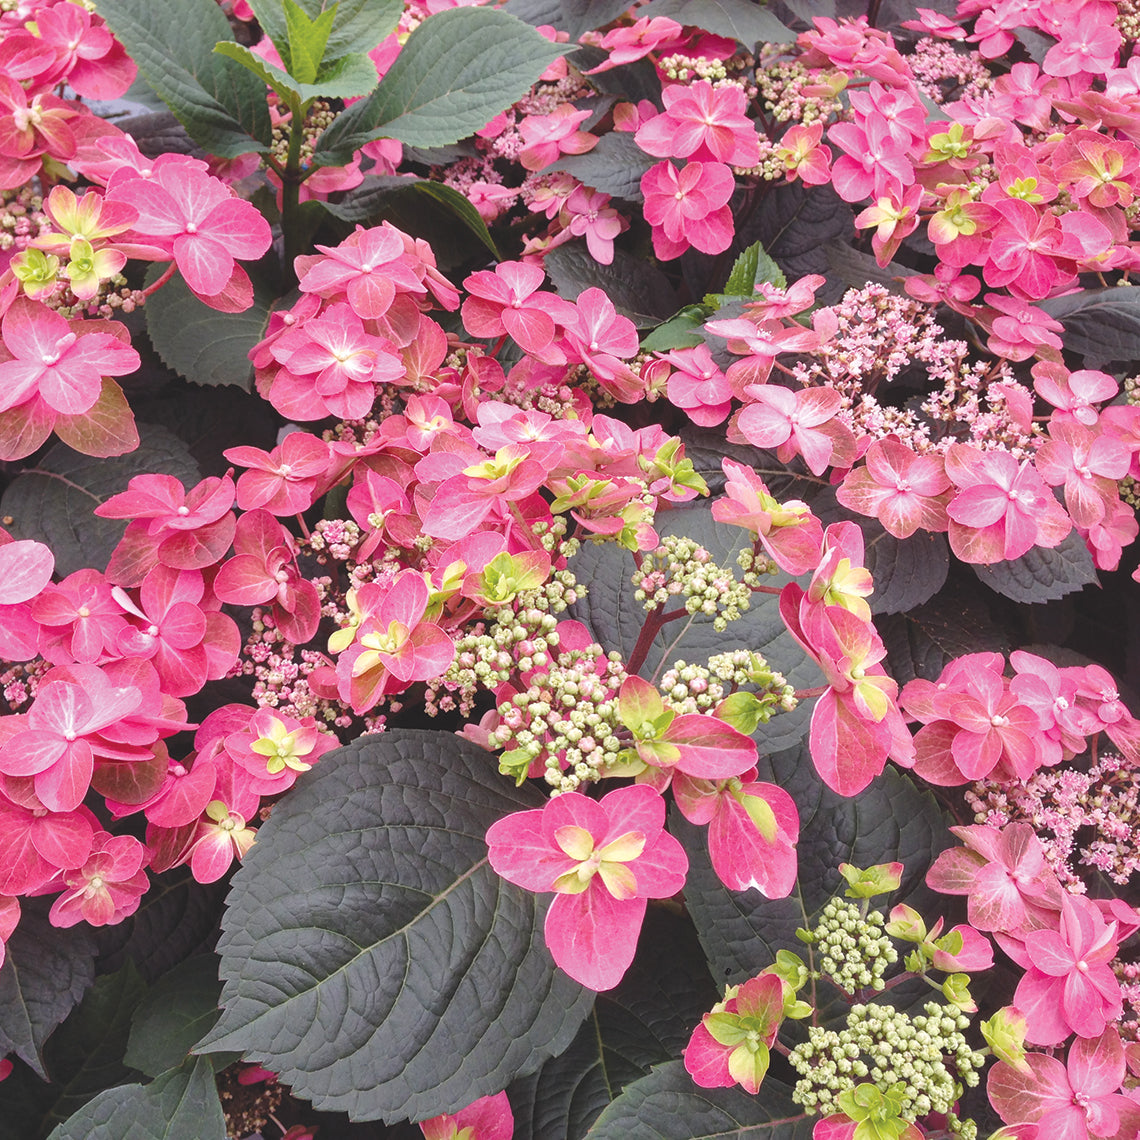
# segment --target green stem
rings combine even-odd
[[[301,246],[302,230],[299,213],[300,205],[299,189],[305,177],[301,169],[300,155],[304,136],[305,109],[298,103],[291,109],[289,146],[284,169],[282,173],[282,186],[283,276],[287,290],[297,284],[294,266],[295,258],[304,252]]]

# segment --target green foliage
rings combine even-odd
[[[51,1083],[45,1083],[26,1069],[17,1069],[0,1087],[0,1136],[5,1140],[41,1140],[52,1128],[64,1121],[104,1089],[136,1076],[123,1060],[131,1018],[146,986],[132,962],[115,972],[98,978],[44,1047],[44,1066]]]
[[[126,1084],[107,1089],[95,1097],[51,1133],[49,1140],[226,1140],[226,1122],[215,1085],[213,1068],[208,1058],[196,1058],[164,1074],[149,1084]]]
[[[617,988],[598,995],[593,1010],[566,1051],[543,1066],[539,1073],[515,1083],[510,1090],[518,1135],[528,1135],[531,1140],[580,1140],[600,1112],[630,1083],[648,1074],[653,1066],[671,1060],[682,1052],[701,1017],[720,997],[709,978],[702,950],[686,917],[656,904],[648,911],[633,964]]]
[[[351,52],[367,52],[379,44],[396,26],[404,8],[400,0],[258,0],[251,0],[251,7],[263,29],[273,42],[291,75],[302,82],[313,82],[306,75],[314,63],[334,61]]]
[[[546,169],[554,171],[565,171],[588,186],[617,198],[621,198],[631,202],[640,202],[644,199],[640,187],[641,178],[658,160],[642,151],[630,133],[612,132],[603,136],[591,150],[579,155],[562,155]]]
[[[366,95],[376,87],[377,79],[375,67],[366,54],[352,53],[322,66],[309,82],[297,80],[287,72],[263,60],[246,47],[224,40],[215,47],[216,52],[234,60],[258,77],[289,104],[292,95],[299,105],[319,97],[342,99]]]
[[[679,1060],[655,1068],[649,1075],[633,1083],[604,1111],[588,1134],[589,1140],[763,1140],[809,1140],[814,1123],[791,1100],[791,1088],[769,1075],[755,1097],[738,1087],[706,1089],[696,1086]]]
[[[421,227],[400,225],[415,236],[437,236],[442,215],[457,220],[497,259],[500,255],[484,221],[470,201],[458,191],[437,181],[394,176],[367,176],[361,184],[336,203],[326,202],[320,204],[331,215],[346,222],[373,225],[403,210],[400,220],[404,224],[408,210],[422,217]]]
[[[185,961],[165,975],[149,989],[134,1015],[124,1060],[128,1065],[153,1078],[182,1064],[197,1043],[213,1025],[219,1014],[218,1003],[221,987],[217,974],[218,960],[213,954],[200,954]]]
[[[556,47],[515,17],[484,8],[459,8],[434,14],[414,31],[376,92],[347,109],[321,137],[313,159],[316,165],[344,165],[356,149],[375,138],[390,137],[413,146],[432,147],[454,143],[484,126],[489,120],[523,95],[552,60],[566,53],[565,47]]]
[[[227,19],[214,0],[182,0],[177,4],[156,4],[149,0],[98,0],[97,9],[138,66],[141,74],[201,146],[224,158],[267,149],[272,134],[263,83],[232,60],[213,52],[217,42],[234,40]]]
[[[629,8],[623,0],[508,0],[501,9],[535,26],[549,26],[568,33],[571,42],[577,41],[584,32],[599,28],[615,19]]]
[[[637,12],[640,17],[668,16],[683,25],[692,25],[721,36],[736,40],[749,49],[759,42],[776,43],[792,43],[797,35],[762,6],[747,0],[652,0]]]
[[[73,1009],[94,979],[95,942],[91,929],[85,926],[62,930],[50,925],[44,904],[24,902],[20,922],[7,943],[5,960],[0,970],[0,1053],[17,1055],[41,1077],[46,1077],[43,1058],[43,1047],[50,1034]]]
[[[1088,367],[1097,367],[1111,361],[1132,362],[1140,355],[1140,286],[1126,285],[1100,290],[1084,290],[1065,296],[1045,299],[1037,303],[1040,308],[1063,324],[1065,349],[1085,356]]]
[[[977,565],[973,568],[979,580],[1001,594],[1017,602],[1040,603],[1057,599],[1098,581],[1097,575],[1088,546],[1074,529],[1056,548],[1034,547],[1019,558],[990,565]]]
[[[254,275],[254,304],[243,312],[225,313],[209,307],[192,293],[180,275],[176,275],[149,298],[146,306],[147,330],[155,349],[166,365],[193,383],[204,385],[236,385],[248,391],[252,388],[252,368],[247,355],[264,334],[275,292],[264,279]],[[152,268],[149,276],[156,279],[157,271]]]
[[[596,287],[603,289],[619,314],[627,317],[639,328],[654,327],[677,308],[676,294],[663,273],[655,266],[615,248],[613,262],[609,265],[602,265],[594,260],[583,243],[577,242],[558,246],[547,254],[544,263],[548,276],[561,296],[574,300],[587,288]]]
[[[499,776],[485,751],[459,738],[440,732],[390,730],[329,753],[275,809],[233,881],[220,944],[224,1016],[199,1048],[238,1051],[276,1071],[297,1095],[357,1119],[421,1118],[455,1110],[525,1074],[568,1046],[594,997],[555,969],[540,932],[546,901],[499,879],[488,863],[484,834],[491,823],[510,812],[542,803],[533,789],[515,790]]]

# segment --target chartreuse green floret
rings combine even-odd
[[[932,1112],[946,1115],[948,1130],[966,1140],[975,1140],[977,1129],[974,1120],[958,1118],[952,1109],[966,1086],[977,1086],[985,1057],[970,1047],[963,1034],[971,1019],[954,1009],[932,1001],[924,1006],[925,1014],[913,1017],[887,1004],[859,1004],[852,1006],[844,1030],[809,1027],[807,1041],[790,1050],[789,1061],[800,1075],[792,1096],[809,1114],[845,1113],[845,1105],[857,1088],[870,1084],[889,1100],[892,1117],[912,1123]],[[874,1099],[862,1092],[862,1100]]]
[[[888,967],[898,961],[898,953],[884,929],[885,921],[881,912],[871,911],[864,917],[858,904],[834,897],[824,907],[813,929],[796,931],[801,940],[815,948],[815,957],[819,974],[828,978],[847,992],[868,988],[882,990],[885,986],[884,975]]]

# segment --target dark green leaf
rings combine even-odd
[[[702,951],[688,919],[657,904],[649,909],[634,962],[616,989],[598,995],[594,1009],[565,1053],[549,1062],[535,1075],[518,1082],[509,1090],[516,1121],[516,1134],[534,1140],[580,1140],[596,1117],[627,1084],[649,1073],[651,1067],[680,1055],[700,1018],[720,997],[709,976]]]
[[[830,271],[845,287],[860,289],[872,282],[882,285],[891,292],[900,295],[906,294],[900,279],[914,275],[915,271],[893,261],[881,267],[873,255],[856,248],[844,241],[829,241],[824,250]]]
[[[148,299],[146,310],[148,335],[164,363],[192,383],[206,385],[236,385],[248,391],[252,388],[252,367],[247,355],[264,334],[275,292],[259,275],[253,274],[254,304],[241,313],[224,313],[209,307],[192,293],[180,275],[176,275]]]
[[[845,798],[831,791],[818,778],[806,746],[761,759],[758,779],[778,785],[793,796],[801,821],[796,889],[788,899],[767,900],[758,891],[732,892],[721,884],[709,862],[705,831],[677,818],[675,831],[690,855],[690,872],[684,895],[716,979],[723,984],[742,983],[773,962],[778,949],[787,949],[806,957],[808,952],[794,934],[842,887],[837,865],[845,861],[860,867],[899,860],[905,867],[901,888],[890,896],[890,904],[905,901],[919,908],[931,897],[922,881],[936,854],[953,842],[947,828],[949,823],[928,791],[921,790],[906,776],[890,766],[858,797]]]
[[[555,969],[541,934],[547,901],[501,880],[489,866],[484,835],[489,825],[509,812],[539,806],[543,799],[532,789],[517,790],[499,776],[487,752],[447,732],[390,730],[329,753],[274,810],[233,881],[220,945],[224,1014],[202,1048],[239,1051],[277,1072],[295,1094],[356,1119],[422,1118],[456,1110],[483,1095],[493,1094],[568,1046],[595,996]]]
[[[584,32],[600,28],[614,20],[628,9],[629,5],[621,0],[509,0],[501,9],[534,26],[553,26],[556,30],[567,32],[571,42],[577,41]]]
[[[521,97],[551,62],[566,53],[566,47],[552,45],[537,32],[513,16],[484,8],[459,8],[436,13],[415,29],[376,92],[350,107],[322,134],[314,159],[317,164],[342,165],[358,147],[378,137],[391,137],[414,146],[429,147],[451,144],[472,134]]]
[[[1041,603],[1057,599],[1098,581],[1091,555],[1083,539],[1074,529],[1056,548],[1034,547],[1020,558],[991,565],[977,565],[973,568],[979,579],[997,592],[1018,602]]]
[[[620,65],[586,77],[600,93],[612,95],[616,98],[636,103],[646,99],[659,109],[662,105],[662,84],[655,65],[647,58]],[[583,72],[593,69],[609,58],[609,53],[598,47],[582,45],[576,51],[573,57],[573,65]]]
[[[755,1097],[740,1087],[704,1089],[694,1083],[679,1060],[655,1068],[650,1075],[628,1086],[600,1117],[588,1134],[589,1140],[775,1140],[810,1140],[814,1122],[791,1099],[791,1088],[768,1076]]]
[[[717,35],[736,40],[749,49],[759,42],[776,43],[793,43],[797,35],[781,23],[776,17],[752,0],[653,0],[638,10],[639,17],[667,16],[686,26],[694,26]]]
[[[266,149],[271,139],[271,128],[263,84],[237,63],[213,52],[217,42],[234,40],[229,23],[214,0],[186,0],[177,4],[156,4],[149,0],[100,0],[96,8],[138,66],[143,76],[184,124],[192,137],[210,152],[226,158]]]
[[[63,929],[52,926],[47,917],[47,906],[41,902],[25,900],[20,921],[7,944],[5,961],[0,969],[0,1055],[16,1054],[43,1077],[42,1049],[47,1038],[72,1010],[94,979],[95,944],[90,928],[85,926]]]
[[[124,1061],[147,1076],[155,1077],[182,1064],[194,1046],[214,1024],[219,1014],[218,1004],[221,988],[217,973],[218,961],[213,954],[202,954],[187,960],[162,977],[145,995],[134,1015]]]
[[[0,1087],[0,1137],[6,1140],[42,1140],[48,1131],[77,1111],[98,1093],[137,1075],[122,1062],[131,1016],[146,986],[130,962],[121,971],[98,978],[75,1009],[49,1039],[44,1049],[44,1064],[52,1083],[43,1082],[21,1066]]]
[[[678,659],[703,666],[711,655],[747,648],[761,655],[799,689],[820,684],[822,674],[791,636],[779,615],[777,595],[755,594],[750,609],[723,632],[716,632],[712,619],[702,615],[681,618],[665,625],[653,640],[641,674],[653,680]],[[618,650],[626,661],[636,644],[647,615],[630,579],[634,566],[630,553],[614,543],[586,544],[569,565],[579,580],[588,585],[587,597],[572,607],[574,616],[585,623],[606,651]],[[718,565],[735,571],[737,553],[752,546],[744,529],[714,522],[709,504],[701,503],[658,516],[657,529],[661,535],[685,535],[702,544]],[[807,731],[812,702],[804,701],[793,711],[776,715],[753,735],[761,751],[787,748],[797,743]],[[788,581],[785,575],[770,579],[774,586]]]
[[[875,623],[888,651],[886,666],[893,677],[902,685],[917,677],[934,682],[949,661],[965,654],[986,651],[1009,652],[1010,644],[991,616],[977,590],[967,584],[952,582],[951,586],[926,604],[914,608],[905,613],[880,616]]]
[[[376,224],[394,204],[410,196],[430,200],[460,221],[498,259],[499,253],[485,223],[475,208],[464,195],[450,187],[435,181],[393,176],[369,176],[338,203],[323,203],[324,208],[335,217],[348,222]]]
[[[185,867],[152,878],[152,889],[144,896],[138,911],[122,923],[102,930],[100,971],[115,970],[128,960],[133,961],[148,984],[156,981],[178,964],[196,954],[212,949],[226,888],[224,884],[198,884]]]
[[[830,186],[811,187],[809,192],[799,183],[778,186],[760,198],[753,212],[738,225],[737,240],[744,245],[758,241],[792,281],[808,273],[830,274],[828,243],[846,237],[852,232],[854,215],[851,207],[840,199]],[[842,294],[842,285],[834,289],[836,300]]]
[[[116,493],[126,490],[129,479],[138,474],[158,472],[172,475],[193,486],[201,476],[184,443],[164,428],[139,424],[140,444],[137,450],[114,458],[96,458],[80,454],[60,444],[53,446],[34,467],[26,469],[7,487],[0,502],[0,511],[15,519],[9,529],[16,538],[44,541],[55,553],[57,574],[64,576],[84,567],[104,569],[125,528],[125,521],[94,517],[93,510]]]
[[[592,150],[584,154],[562,156],[546,169],[565,171],[586,185],[611,196],[633,202],[640,202],[644,199],[640,187],[641,178],[658,160],[642,151],[630,133],[611,132],[601,138]]]
[[[686,347],[694,347],[704,343],[704,337],[701,331],[703,325],[707,318],[707,314],[703,306],[694,305],[688,307],[655,328],[640,342],[643,350],[664,352]]]
[[[121,1085],[102,1092],[52,1132],[49,1140],[226,1140],[226,1123],[214,1080],[214,1070],[208,1058],[197,1058],[145,1085],[133,1084]]]
[[[1069,296],[1050,298],[1036,302],[1039,307],[1062,323],[1065,328],[1064,340],[1066,349],[1082,354],[1090,365],[1112,361],[1131,362],[1140,357],[1140,286],[1131,285],[1099,290],[1085,290]]]
[[[562,297],[572,300],[587,288],[598,287],[604,290],[618,313],[627,317],[639,328],[653,327],[678,309],[676,294],[664,274],[653,264],[619,250],[614,250],[614,259],[611,265],[602,265],[594,260],[583,242],[574,242],[557,247],[548,253],[544,264],[551,281]]]

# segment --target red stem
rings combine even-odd
[[[150,286],[143,290],[143,294],[146,298],[152,295],[172,278],[177,269],[176,263],[173,260],[167,267],[159,278]]]

